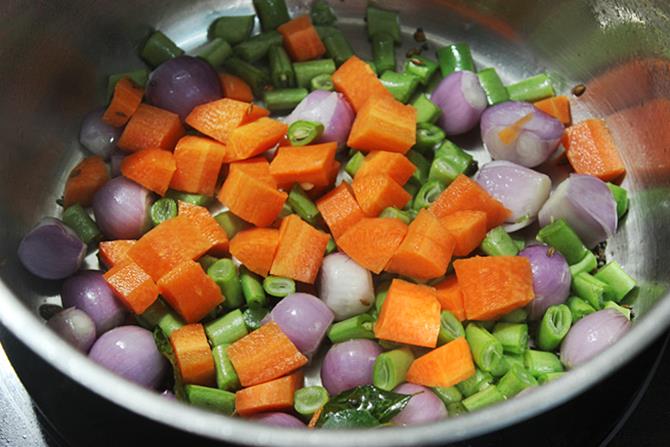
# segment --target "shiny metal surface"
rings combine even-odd
[[[72,0],[37,2],[6,0],[0,3],[0,61],[0,298],[0,321],[36,352],[67,375],[104,397],[139,414],[204,436],[251,445],[429,445],[464,439],[517,422],[571,398],[617,369],[654,339],[670,323],[670,299],[660,299],[668,294],[670,270],[666,255],[670,247],[670,76],[669,46],[670,4],[664,1],[627,1],[597,0],[577,1],[393,0],[377,2],[400,11],[406,35],[401,55],[413,44],[410,35],[420,25],[427,32],[432,50],[438,44],[463,40],[470,43],[479,66],[495,66],[507,82],[546,69],[566,93],[577,82],[588,86],[585,95],[572,99],[575,120],[593,115],[606,118],[620,144],[629,173],[625,183],[632,193],[631,209],[616,237],[609,243],[608,250],[639,281],[641,288],[632,303],[640,317],[631,333],[603,355],[563,378],[530,394],[477,413],[425,427],[358,432],[287,431],[223,417],[167,401],[107,373],[52,335],[34,312],[44,302],[58,302],[59,284],[35,280],[18,265],[15,254],[19,239],[43,214],[56,215],[65,175],[81,156],[77,139],[79,123],[84,113],[103,102],[106,74],[142,66],[136,57],[137,45],[153,26],[162,30],[187,50],[203,42],[207,25],[223,11],[251,11],[250,1],[142,1],[130,6],[116,2]],[[364,0],[333,1],[344,28],[361,55],[369,52],[363,27]],[[475,136],[466,136],[458,142],[483,157]],[[288,1],[294,11],[306,11],[309,0]]]

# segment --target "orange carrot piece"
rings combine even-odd
[[[258,413],[273,411],[284,411],[293,409],[294,399],[294,394],[298,389],[303,387],[304,381],[304,376],[302,372],[298,371],[290,375],[264,383],[245,388],[239,391],[235,395],[235,407],[236,411],[240,416],[245,417]]]
[[[326,53],[326,49],[311,21],[309,15],[304,15],[293,19],[279,26],[277,30],[283,37],[283,43],[292,60],[300,62],[319,58]]]
[[[568,160],[576,173],[594,175],[604,181],[617,181],[625,175],[626,171],[615,143],[604,121],[599,119],[589,119],[566,129],[562,142],[566,150]]]
[[[200,264],[192,260],[187,260],[178,265],[159,280],[157,284],[161,294],[174,310],[188,323],[194,323],[202,319],[218,305],[224,301],[220,288],[204,271]]]
[[[459,286],[462,292],[466,316],[467,320],[485,320],[494,319],[529,303],[534,297],[531,266],[527,258],[519,256],[507,256],[485,257],[476,256],[471,258],[455,260],[454,266]]]
[[[440,303],[442,310],[447,310],[454,314],[459,321],[464,321],[466,317],[465,312],[462,292],[459,286],[455,275],[451,275],[443,281],[435,285],[437,293],[437,298]]]
[[[310,145],[299,147],[282,147],[278,149],[276,154],[270,165],[270,172],[280,187],[288,188],[295,183],[308,183],[314,186],[326,186],[330,184],[332,167],[335,161],[335,154],[337,149],[337,145],[334,141],[322,144]]]
[[[444,227],[438,218],[437,218],[426,209],[421,209],[410,225],[415,228],[417,233],[425,235],[430,239],[444,248],[450,254],[454,251],[455,242],[453,237]]]
[[[103,264],[109,268],[126,261],[129,260],[127,254],[130,248],[135,244],[136,240],[114,240],[110,241],[103,241],[99,243],[99,257]]]
[[[159,224],[139,239],[128,251],[128,256],[135,262],[156,281],[169,272],[184,261],[197,259],[209,250],[213,244],[201,233],[200,229],[193,224],[192,220],[185,216],[177,216]]]
[[[216,381],[216,371],[213,356],[202,324],[188,324],[172,332],[169,338],[175,357],[179,374],[185,384],[194,384],[206,386],[214,386]]]
[[[365,151],[372,151],[377,150],[406,153],[416,142],[416,109],[411,106],[405,105],[391,97],[377,96],[367,101],[358,111],[348,138],[347,145],[353,148]]]
[[[310,429],[314,429],[323,411],[323,406],[322,406],[317,409],[317,410],[312,416],[307,426],[309,430]]]
[[[411,195],[399,184],[390,177],[382,174],[371,174],[362,177],[356,176],[352,184],[355,197],[365,215],[372,217],[377,217],[386,207],[396,207],[402,209],[411,199]]]
[[[228,207],[233,214],[257,226],[262,227],[271,225],[280,213],[283,205],[288,196],[285,192],[281,191],[269,185],[263,180],[250,175],[241,168],[233,169],[233,163],[226,179],[217,197],[219,201]]]
[[[446,188],[429,208],[436,217],[441,218],[458,211],[467,210],[473,210],[486,212],[487,218],[487,229],[490,229],[503,223],[507,217],[511,214],[499,201],[494,198],[477,183],[473,180],[466,176],[461,174]]]
[[[245,387],[263,383],[281,377],[294,371],[306,364],[308,360],[295,346],[275,322],[269,322],[230,345],[227,349],[227,353],[240,380],[241,385]]]
[[[211,247],[208,253],[213,256],[224,256],[228,251],[229,240],[227,234],[210,213],[207,208],[181,201],[178,201],[178,214],[186,217],[190,219],[192,223],[210,243]]]
[[[263,117],[255,121],[244,125],[233,130],[228,140],[228,146],[229,150],[225,161],[229,162],[234,161],[243,160],[254,157],[270,149],[278,143],[286,133],[288,129],[288,125],[282,122],[267,117]]]
[[[459,383],[475,374],[475,369],[470,349],[468,344],[464,337],[458,337],[458,338],[414,360],[409,369],[406,378],[407,382],[432,387],[449,387]]]
[[[523,129],[523,125],[529,121],[533,118],[533,113],[529,113],[522,117],[513,123],[509,126],[504,128],[500,131],[499,131],[498,135],[502,143],[506,145],[512,144],[520,135]]]
[[[264,183],[273,188],[277,188],[277,183],[271,173],[270,168],[270,164],[266,158],[260,156],[255,158],[234,162],[229,165],[229,174],[236,171],[239,171],[248,175]]]
[[[237,76],[225,73],[220,73],[219,77],[223,95],[226,98],[250,103],[254,99],[251,87],[241,78]]]
[[[322,197],[326,193],[333,189],[337,179],[337,176],[340,170],[341,163],[335,160],[331,166],[329,174],[328,173],[329,182],[327,185],[321,186],[315,186],[306,190],[307,195],[313,200],[315,201]]]
[[[416,169],[415,165],[406,157],[402,154],[393,152],[381,151],[371,151],[365,158],[362,165],[354,176],[361,177],[371,174],[381,174],[389,176],[400,185],[404,185],[413,174]]]
[[[109,105],[102,116],[102,120],[108,124],[115,127],[121,127],[125,125],[138,108],[144,95],[144,90],[133,83],[129,78],[126,77],[121,79],[116,83],[112,99]]]
[[[376,274],[382,271],[397,249],[408,231],[408,226],[398,219],[392,218],[362,218],[343,233],[337,241],[339,248],[360,265]]]
[[[374,330],[375,336],[380,339],[418,346],[429,347],[436,347],[440,326],[440,305],[437,299],[435,289],[428,286],[415,284],[394,278],[388,291],[387,296],[382,305]]]
[[[234,129],[238,127],[269,115],[269,110],[249,102],[244,102],[229,98],[224,98],[218,100],[196,106],[185,119],[186,123],[195,129],[221,143],[226,143]]]
[[[195,136],[183,136],[177,144],[174,153],[174,157],[176,164],[176,170],[169,186],[176,190],[196,194],[213,195],[226,151],[226,146],[211,139]]]
[[[176,169],[175,158],[171,152],[160,149],[143,149],[124,157],[121,164],[121,172],[123,176],[160,195],[164,196],[170,184]]]
[[[465,210],[452,213],[440,219],[440,221],[444,227],[454,238],[455,241],[454,256],[466,256],[478,247],[486,236],[487,228],[487,214],[482,211]]]
[[[77,203],[84,207],[90,206],[93,200],[95,194],[110,178],[108,168],[103,159],[98,156],[90,156],[85,158],[74,167],[70,173],[66,182],[63,199],[63,207],[66,208]]]
[[[533,105],[540,110],[559,120],[566,126],[570,126],[572,122],[571,110],[568,96],[555,96],[535,102]]]
[[[135,263],[129,261],[120,263],[113,267],[104,274],[104,278],[109,285],[115,295],[129,310],[138,315],[144,312],[158,297],[159,291],[157,286],[148,274],[139,266]]]
[[[292,214],[282,220],[279,235],[279,244],[270,271],[272,275],[285,277],[313,285],[320,267],[329,239],[328,234],[321,232],[302,220],[299,216]]]
[[[244,230],[236,234],[234,238],[230,241],[230,253],[251,271],[264,277],[268,275],[279,243],[279,230],[271,228],[251,228],[253,229]]]
[[[336,240],[348,229],[364,217],[362,210],[355,199],[350,185],[343,181],[341,184],[316,202],[317,208],[329,228],[331,233]]]
[[[157,148],[171,151],[175,146],[177,142],[184,134],[184,129],[181,123],[180,117],[176,114],[147,104],[140,104],[136,111],[129,120],[117,144],[119,148],[126,151],[133,152],[145,149],[150,149]]]
[[[356,56],[352,56],[333,73],[332,78],[335,90],[343,94],[356,112],[360,110],[368,99],[374,97],[379,96],[389,98],[393,98],[392,94],[383,86],[372,69],[367,63]]]

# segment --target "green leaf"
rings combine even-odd
[[[331,413],[325,421],[320,426],[321,428],[332,429],[370,428],[378,426],[382,424],[375,417],[371,415],[369,411],[352,409],[346,409]]]
[[[343,392],[331,399],[325,406],[317,424],[319,427],[344,428],[378,426],[388,422],[404,408],[412,396],[382,390],[372,385],[364,385]],[[374,420],[376,425],[369,425]]]
[[[243,312],[243,317],[246,325],[249,330],[252,331],[257,329],[261,327],[261,322],[265,317],[268,313],[268,309],[262,308],[249,308]]]
[[[183,382],[176,364],[176,361],[172,347],[165,333],[158,327],[156,327],[153,332],[154,340],[160,353],[170,362],[174,376],[174,385],[173,390],[177,399],[185,401],[187,400]]]

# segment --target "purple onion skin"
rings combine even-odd
[[[81,352],[87,353],[96,339],[96,329],[93,321],[84,311],[71,307],[61,311],[48,320],[47,325],[73,346]]]
[[[215,71],[208,63],[201,59],[189,56],[180,56],[162,63],[150,74],[146,90],[147,101],[158,107],[178,114],[183,121],[195,106],[206,103],[222,98],[222,93],[219,79]]]
[[[24,236],[18,247],[18,256],[23,266],[33,274],[44,279],[54,280],[66,278],[76,272],[80,267],[86,252],[86,246],[72,229],[56,218],[47,217],[42,219],[39,223]]]
[[[97,225],[106,237],[110,239],[138,239],[149,226],[149,211],[153,197],[149,191],[136,183],[124,177],[116,177],[104,184],[96,193],[93,200],[93,210]]]
[[[121,303],[115,298],[111,289],[103,277],[102,271],[85,270],[73,275],[64,282],[61,292],[61,297],[64,307],[75,307],[85,312],[93,320],[97,334],[101,335],[109,330],[122,324],[125,320],[127,312]]]
[[[282,299],[271,311],[271,317],[288,337],[302,353],[309,356],[317,350],[334,318],[333,312],[329,309],[323,301],[312,295],[304,293],[294,293]]]
[[[323,361],[321,371],[321,377],[323,385],[332,397],[346,390],[362,385],[372,384],[374,363],[378,355],[382,352],[382,348],[375,342],[365,339],[356,339],[333,345],[327,353]]]
[[[119,150],[115,150],[117,151],[112,152],[110,156],[110,169],[112,178],[117,177],[121,175],[121,164],[126,155],[127,154]]]
[[[539,320],[550,306],[564,303],[569,296],[571,281],[571,276],[568,264],[563,256],[558,252],[545,245],[538,244],[529,246],[522,250],[519,255],[527,258],[531,265],[533,277],[533,286],[535,297],[528,306],[530,320]]]
[[[404,409],[392,419],[392,422],[398,425],[416,425],[434,422],[447,418],[448,414],[447,410],[444,404],[430,389],[423,386],[409,383],[404,383],[395,388],[393,391],[402,394],[413,395]]]
[[[108,159],[116,147],[116,144],[121,134],[123,129],[112,126],[101,120],[104,113],[104,109],[97,109],[86,115],[81,125],[80,132],[79,141],[87,150],[96,155],[100,156],[104,159]]]
[[[451,74],[443,79],[432,94],[430,99],[443,110],[439,120],[440,127],[449,135],[457,135],[465,133],[475,127],[487,106],[486,95],[479,82],[477,75],[469,71],[459,71]]]
[[[277,412],[269,412],[255,415],[250,419],[264,424],[269,425],[287,428],[306,428],[306,425],[296,417],[285,413]]]
[[[324,125],[324,132],[316,142],[319,143],[335,141],[338,145],[338,147],[343,148],[345,144],[353,123],[354,117],[354,112],[346,99],[339,93],[319,90],[315,90],[302,100],[285,120],[289,125],[298,120],[303,120],[319,122]]]
[[[157,349],[151,332],[138,326],[122,326],[111,330],[102,335],[95,343],[89,353],[89,358],[104,367],[128,380],[147,388],[154,389],[160,384],[167,370],[166,361]]]
[[[568,368],[574,368],[587,362],[614,344],[630,329],[631,323],[622,313],[614,309],[604,309],[586,316],[581,319],[574,324],[563,341],[561,347],[560,357],[563,364]]]

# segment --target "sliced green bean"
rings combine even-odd
[[[366,12],[366,20],[368,37],[372,40],[376,34],[382,33],[388,33],[393,42],[400,44],[401,40],[400,22],[398,12],[382,9],[372,5],[368,5]]]
[[[438,345],[443,345],[465,335],[465,331],[461,322],[450,312],[445,310],[440,313],[440,329],[438,337]]]
[[[273,30],[284,23],[288,22],[290,18],[285,0],[253,0],[253,5],[259,18],[263,31]]]
[[[304,387],[297,390],[294,395],[294,409],[299,414],[307,417],[311,416],[326,404],[330,398],[328,392],[323,386],[311,386],[307,387]]]
[[[401,348],[385,352],[379,355],[375,361],[373,369],[373,384],[377,387],[386,391],[390,391],[405,381],[406,375],[412,362],[415,358],[412,352],[409,348]]]
[[[551,80],[546,73],[542,73],[510,85],[506,87],[510,99],[514,101],[527,101],[532,102],[547,98],[555,95]]]
[[[256,96],[260,96],[266,87],[270,82],[269,75],[263,70],[238,57],[233,56],[226,59],[224,63],[224,67],[228,72],[241,78],[248,84],[249,84]]]
[[[246,268],[242,268],[240,272],[240,278],[243,295],[248,306],[254,308],[265,308],[267,305],[267,299],[265,292],[261,283],[255,275]]]
[[[431,124],[437,121],[442,112],[441,108],[432,102],[425,94],[420,94],[411,105],[416,109],[416,122],[419,124],[424,123]]]
[[[293,63],[293,69],[295,74],[297,86],[303,88],[309,88],[312,79],[317,76],[325,74],[332,75],[337,68],[333,59],[320,59],[316,60],[303,62],[297,62]]]
[[[304,146],[316,141],[322,134],[324,130],[324,127],[322,123],[314,121],[299,120],[290,124],[287,135],[292,146]]]
[[[437,199],[444,189],[444,188],[441,182],[434,180],[429,180],[420,188],[413,200],[412,204],[412,208],[418,211],[423,208],[427,208]]]
[[[617,215],[620,220],[625,214],[628,210],[629,202],[627,189],[611,183],[606,183],[611,192],[614,198],[617,205]]]
[[[221,38],[217,37],[208,42],[197,51],[197,56],[205,60],[214,68],[219,68],[227,58],[232,55],[233,51],[228,42]]]
[[[277,277],[273,276],[269,276],[263,279],[263,288],[265,292],[269,295],[276,297],[285,297],[296,292],[296,287],[295,282],[289,278]]]
[[[560,344],[569,331],[572,324],[572,315],[569,307],[563,304],[548,307],[540,323],[537,340],[539,348],[546,351],[554,351]]]
[[[177,216],[178,212],[178,207],[177,203],[174,199],[165,197],[160,199],[153,203],[150,209],[150,215],[153,225],[156,226],[168,220]]]
[[[396,59],[394,41],[393,37],[388,32],[380,31],[372,36],[372,51],[374,64],[378,73],[383,73],[389,70],[395,70],[396,66]]]
[[[438,63],[431,59],[421,55],[417,55],[409,58],[405,61],[404,70],[406,73],[410,73],[418,78],[421,85],[426,86],[439,67]]]
[[[307,89],[303,88],[285,88],[281,89],[269,90],[264,93],[264,100],[267,107],[270,111],[277,112],[285,112],[290,111],[296,107],[309,93]]]
[[[223,39],[231,45],[235,45],[247,40],[250,36],[254,25],[255,15],[243,15],[241,16],[228,16],[220,17],[213,22],[209,30],[209,36],[212,38],[219,38]]]
[[[329,340],[333,343],[339,343],[353,339],[374,339],[375,337],[373,330],[374,320],[371,315],[363,313],[335,323],[331,326],[327,333]]]
[[[215,412],[227,415],[232,415],[235,410],[235,393],[213,388],[198,385],[188,384],[185,387],[185,392],[189,403],[196,406]]]
[[[407,103],[416,90],[419,84],[419,79],[411,73],[398,73],[394,71],[388,70],[382,73],[380,80],[386,89],[393,95],[396,100],[403,103]]]
[[[227,235],[230,240],[239,232],[249,228],[249,224],[235,215],[231,211],[226,211],[218,214],[214,217],[218,224],[223,228]]]
[[[351,45],[344,35],[344,34],[338,31],[331,34],[324,38],[323,39],[324,46],[326,47],[328,56],[335,61],[335,65],[339,66],[355,54]]]
[[[212,354],[216,370],[216,375],[217,387],[222,390],[231,391],[237,390],[241,387],[238,376],[227,354],[227,348],[231,345],[227,344],[223,344],[214,347],[212,350]]]
[[[495,105],[509,100],[509,95],[506,89],[496,71],[495,68],[490,67],[480,70],[477,74],[480,84],[486,95],[488,104],[491,105]]]
[[[459,71],[475,71],[474,63],[469,46],[465,43],[457,43],[437,49],[437,56],[443,78],[454,72]]]
[[[248,334],[248,330],[244,321],[243,315],[241,309],[236,309],[204,325],[205,332],[212,346],[224,344],[231,344]]]
[[[608,287],[605,294],[606,299],[612,300],[618,303],[630,292],[637,286],[636,282],[630,275],[629,276],[617,262],[613,260],[603,267],[598,270],[594,277],[607,285]]]
[[[326,0],[316,0],[312,5],[310,11],[310,15],[313,25],[331,25],[337,21],[337,18],[334,12]]]
[[[168,60],[184,54],[184,51],[180,48],[170,39],[166,35],[160,31],[155,31],[146,41],[140,53],[141,58],[147,62],[151,66],[156,67],[164,62]]]
[[[272,83],[274,87],[279,89],[293,87],[295,84],[295,76],[292,63],[285,49],[280,45],[274,44],[268,50],[268,56],[271,74]]]
[[[310,91],[320,90],[327,91],[334,91],[334,85],[331,74],[327,74],[323,73],[325,74],[318,75],[312,78],[310,82]]]
[[[483,252],[490,256],[516,256],[519,251],[516,245],[511,237],[501,225],[492,229],[488,232],[481,244],[481,248]]]
[[[427,122],[417,123],[416,142],[413,148],[424,154],[432,154],[435,150],[436,147],[444,141],[446,136],[443,130],[437,126]]]
[[[287,202],[295,212],[299,216],[304,220],[312,225],[316,224],[319,213],[318,209],[312,200],[307,195],[303,189],[299,185],[295,184],[291,189],[288,196]]]
[[[62,215],[62,221],[75,232],[84,243],[88,245],[89,243],[100,240],[103,235],[93,220],[80,204],[77,203],[65,209]]]

